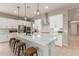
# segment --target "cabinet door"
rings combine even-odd
[[[0,18],[0,28],[7,28],[8,24],[7,26],[7,19],[5,18]]]
[[[7,22],[8,28],[17,28],[18,25],[17,20],[13,19],[8,19]]]
[[[55,43],[57,46],[61,46],[61,48],[63,44],[62,43],[63,36],[62,35],[58,35],[57,39],[56,39]]]
[[[8,41],[8,30],[0,30],[0,42]]]

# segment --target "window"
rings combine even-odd
[[[58,14],[60,15],[50,16],[49,18],[50,28],[58,29],[63,28],[63,14]]]

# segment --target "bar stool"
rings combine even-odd
[[[12,43],[12,51],[14,52],[16,47],[15,47],[18,42],[19,44],[20,40],[16,39],[17,40],[13,40]]]
[[[26,48],[24,55],[30,56],[34,56],[32,55],[36,54],[36,56],[38,56],[37,49],[33,47],[29,47],[31,48]]]
[[[9,45],[11,48],[12,44],[11,46],[12,40],[16,40],[16,38],[10,38]]]
[[[26,44],[24,42],[20,42],[18,43],[17,43],[15,47],[16,47],[15,50],[15,55],[17,52],[18,56],[20,56],[21,51],[24,56],[24,52],[26,48]]]

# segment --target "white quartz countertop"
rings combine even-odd
[[[32,42],[35,43],[42,45],[47,45],[56,39],[57,38],[52,36],[54,35],[46,34],[39,34],[27,35],[23,34],[19,34],[18,33],[17,38],[24,40],[27,40]]]

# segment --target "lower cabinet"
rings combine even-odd
[[[55,45],[60,46],[62,47],[63,43],[62,40],[63,42],[63,36],[61,35],[59,35],[55,41]]]
[[[11,37],[15,37],[17,35],[16,31],[15,33],[9,33],[9,30],[0,30],[0,42],[4,42],[9,41]]]

